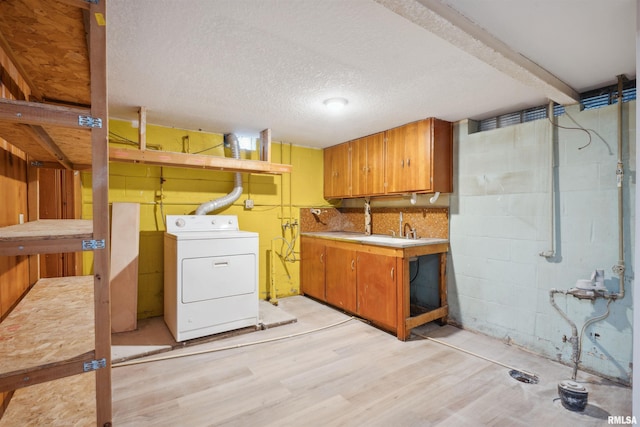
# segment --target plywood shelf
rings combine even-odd
[[[95,425],[96,416],[95,393],[95,377],[93,373],[63,378],[55,381],[16,390],[10,404],[0,421],[0,427],[21,426],[90,426]],[[55,398],[41,398],[44,396],[55,396]]]
[[[83,371],[83,362],[93,360],[94,336],[94,321],[93,276],[78,276],[76,277],[40,279],[20,303],[0,325],[0,392],[16,389],[16,383],[21,386],[30,385],[56,378],[62,377]]]
[[[216,170],[236,172],[258,173],[265,174],[276,174],[291,173],[292,165],[272,163],[268,161],[236,159],[223,157],[173,152],[133,149],[126,149],[110,147],[109,152],[109,158],[111,161],[131,163],[140,163],[153,165]]]
[[[93,239],[93,225],[91,220],[65,219],[67,220],[41,220],[0,228],[0,256],[25,255],[35,254],[54,253],[77,252],[82,251],[82,241]]]

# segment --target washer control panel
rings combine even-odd
[[[168,233],[185,232],[212,231],[239,231],[237,215],[166,215],[166,225]]]

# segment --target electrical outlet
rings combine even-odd
[[[254,206],[254,201],[251,199],[246,199],[245,202],[245,209],[252,209]]]

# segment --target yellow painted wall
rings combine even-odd
[[[234,174],[226,172],[117,163],[110,164],[109,202],[133,202],[141,204],[141,225],[138,294],[138,318],[163,315],[163,240],[165,228],[163,220],[165,215],[192,214],[200,203],[223,196],[232,190]],[[269,299],[271,243],[276,238],[275,251],[280,254],[287,252],[287,246],[280,238],[292,239],[292,228],[283,229],[283,224],[299,221],[299,208],[327,204],[322,195],[323,158],[321,150],[274,142],[272,146],[272,162],[292,165],[292,173],[280,176],[270,175],[243,174],[243,194],[233,205],[211,214],[237,215],[241,230],[258,232],[260,237],[259,272],[259,294],[262,299]],[[161,145],[163,150],[194,153],[215,146],[203,154],[224,156],[223,135],[147,125],[147,146]],[[299,294],[299,266],[298,239],[295,246],[295,262],[284,261],[277,254],[274,258],[274,275],[278,297]],[[127,121],[109,120],[111,139],[121,137],[137,142],[137,130]],[[92,218],[91,193],[91,174],[87,172],[82,174],[83,198],[83,218]],[[90,253],[85,259],[85,273],[90,275],[92,262]],[[255,207],[250,210],[244,209],[244,201],[249,198],[254,199]],[[257,158],[257,152],[242,152],[241,158]]]

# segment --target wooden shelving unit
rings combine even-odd
[[[43,253],[94,251],[93,276],[40,279],[0,325],[0,391],[15,391],[0,425],[86,425],[90,419],[100,426],[111,425],[111,349],[109,283],[108,136],[106,58],[106,1],[62,0],[44,2],[39,0],[0,2],[0,44],[3,62],[2,85],[8,89],[0,103],[0,137],[24,152],[31,167],[45,166],[75,170],[92,168],[93,220],[38,221],[37,210],[30,206],[28,216],[33,221],[0,229],[0,256],[29,255]],[[11,75],[18,75],[21,86]],[[29,200],[38,200],[31,193]]]
[[[291,172],[291,166],[271,163],[269,129],[261,134],[260,160],[245,160],[147,150],[144,126],[140,130],[140,147],[126,150],[108,147],[108,126],[106,52],[107,0],[21,0],[0,2],[0,137],[26,154],[28,190],[28,222],[0,228],[0,256],[7,257],[70,252],[93,251],[93,276],[39,280],[37,262],[30,258],[30,282],[33,286],[0,325],[0,392],[12,392],[12,398],[0,421],[0,425],[87,425],[94,419],[97,426],[110,426],[112,417],[111,376],[110,261],[108,194],[109,161],[126,162],[254,173],[279,174]],[[38,167],[92,171],[93,220],[38,220]],[[141,107],[141,125],[146,123],[145,107]]]

